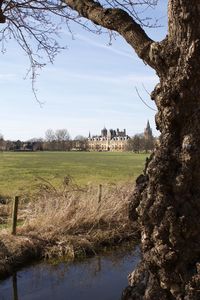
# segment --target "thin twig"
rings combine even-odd
[[[154,111],[158,111],[157,110],[148,105],[142,98],[141,95],[140,95],[138,90],[136,86],[135,89],[137,93],[138,96],[143,103],[144,105],[145,103],[145,107],[146,106],[150,109]]]

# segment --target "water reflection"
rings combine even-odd
[[[126,253],[119,251],[109,255],[96,257],[79,262],[68,264],[64,263],[54,266],[47,264],[42,264],[30,267],[19,272],[12,277],[5,281],[0,282],[0,300],[56,300],[94,300],[116,300],[121,298],[122,290],[127,286],[127,274],[137,265],[139,258],[139,248],[135,252]]]
[[[12,278],[13,293],[13,300],[18,300],[18,293],[17,278],[17,274],[15,273]]]

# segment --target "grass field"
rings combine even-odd
[[[0,195],[13,195],[22,190],[29,190],[37,182],[39,177],[41,177],[56,185],[62,182],[62,180],[65,176],[69,175],[73,178],[75,182],[81,185],[90,183],[94,184],[105,183],[113,183],[133,181],[142,170],[145,162],[146,154],[123,153],[91,152],[36,152],[30,153],[4,152],[0,154]]]
[[[12,201],[8,201],[6,205],[0,205],[0,216],[3,223],[0,227],[1,238],[0,257],[0,279],[23,264],[30,263],[30,259],[39,259],[44,258],[59,259],[65,257],[65,260],[72,260],[96,253],[106,248],[117,245],[125,241],[138,239],[138,229],[128,216],[128,209],[130,201],[130,196],[133,192],[135,177],[142,171],[146,156],[142,154],[124,153],[49,152],[15,153],[0,153],[0,196],[9,196],[20,195],[18,218],[17,237],[10,234],[11,226]],[[38,176],[50,182],[55,186],[60,185],[66,175],[72,176],[74,181],[80,185],[91,184],[79,189],[76,185],[70,185],[56,189],[51,187],[42,185],[40,189],[35,190]],[[100,198],[98,183],[104,184]],[[116,185],[107,185],[111,183]]]

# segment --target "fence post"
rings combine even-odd
[[[98,203],[100,203],[102,198],[102,184],[99,184],[98,195]]]
[[[18,300],[18,288],[17,279],[17,275],[18,274],[14,273],[12,278],[13,288],[13,300]]]
[[[17,195],[14,199],[13,207],[12,220],[12,235],[16,235],[17,219],[18,208],[19,198]]]

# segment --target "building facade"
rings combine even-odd
[[[89,132],[88,142],[89,150],[92,151],[119,151],[121,152],[126,150],[127,141],[131,138],[126,134],[126,128],[122,131],[120,131],[117,127],[117,131],[112,129],[108,130],[104,127],[101,131],[101,135],[92,136],[92,138]]]
[[[118,128],[115,130],[112,129],[108,130],[104,127],[101,131],[100,135],[91,136],[90,132],[89,134],[88,141],[88,147],[89,151],[113,151],[111,152],[117,151],[121,152],[126,151],[129,149],[128,145],[131,141],[131,139],[126,133],[126,129],[120,131]],[[144,129],[144,133],[141,135],[144,137],[145,143],[148,147],[151,145],[147,145],[152,142],[153,144],[153,136],[149,121],[148,120],[146,128]]]

